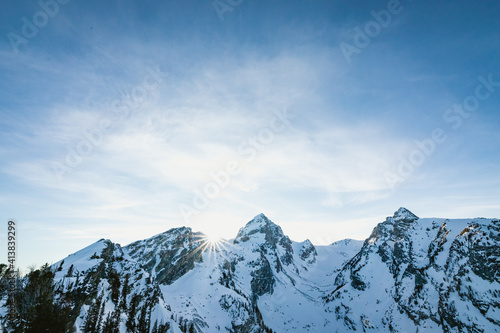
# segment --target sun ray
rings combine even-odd
[[[226,240],[220,237],[213,235],[201,234],[197,237],[195,242],[200,242],[199,246],[193,251],[197,254],[197,257],[201,257],[206,252],[208,256],[208,261],[210,264],[212,261],[215,265],[217,262],[217,256],[219,255],[223,258],[225,258],[225,253],[228,249],[231,244]]]

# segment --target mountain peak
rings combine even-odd
[[[420,218],[418,217],[410,211],[404,207],[400,207],[394,214],[393,219],[397,221],[398,220],[404,220],[410,222],[412,222]]]
[[[243,231],[249,232],[253,230],[258,229],[267,225],[275,225],[271,220],[267,218],[267,216],[262,213],[259,213],[261,214],[255,216],[254,218],[247,222],[247,223],[243,228],[242,227],[238,233],[238,235]]]
[[[263,221],[267,223],[267,222],[271,222],[272,223],[267,217],[267,216],[264,215],[266,214],[261,213],[257,215],[249,222],[256,221]]]
[[[236,238],[239,238],[245,241],[252,235],[257,234],[264,234],[266,239],[269,240],[270,234],[274,236],[271,238],[279,238],[285,236],[281,228],[269,219],[262,213],[257,215],[251,220],[242,228],[239,231]]]
[[[257,215],[244,226],[240,231],[245,229],[249,231],[266,225],[275,225],[272,221],[267,218],[263,213],[261,213]]]

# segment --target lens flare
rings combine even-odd
[[[201,253],[209,253],[207,258],[210,262],[212,260],[216,260],[218,256],[225,257],[225,252],[230,245],[228,242],[219,235],[215,233],[204,233],[201,238],[201,242],[200,247]]]
[[[212,235],[208,234],[210,235],[206,235],[206,242],[210,244],[211,245],[217,245],[217,244],[222,242],[222,238],[216,235]]]

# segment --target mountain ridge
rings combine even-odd
[[[204,234],[187,227],[173,228],[149,238],[136,241],[124,246],[102,239],[52,265],[55,284],[62,295],[74,300],[72,304],[75,313],[74,326],[77,332],[105,331],[105,327],[121,332],[133,330],[140,332],[181,332],[376,332],[380,331],[403,332],[418,330],[428,332],[492,332],[500,329],[500,249],[500,223],[498,219],[458,219],[420,218],[402,206],[394,214],[375,226],[370,236],[364,241],[345,239],[326,245],[314,245],[311,241],[295,242],[283,233],[282,229],[263,214],[258,214],[237,232],[236,237],[216,244],[209,243]]]

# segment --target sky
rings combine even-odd
[[[403,205],[420,217],[500,217],[500,38],[499,1],[358,1],[236,0],[94,1],[60,0],[24,1],[2,0],[0,16],[0,223],[1,262],[7,261],[7,221],[16,220],[17,265],[21,268],[55,262],[103,237],[123,245],[181,226],[228,239],[260,212],[278,224],[292,240],[324,245],[344,238],[365,239],[376,225]]]

